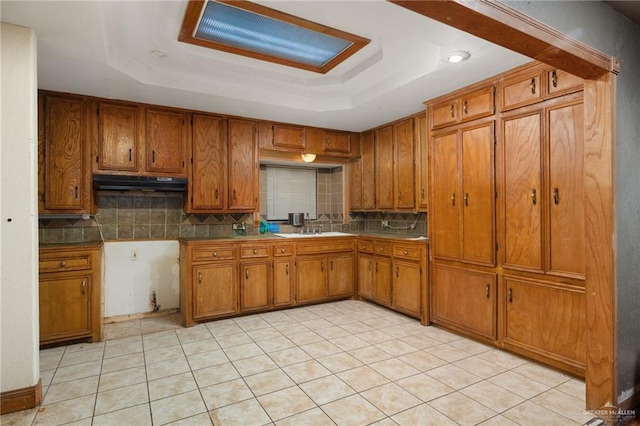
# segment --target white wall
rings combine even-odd
[[[150,312],[154,310],[150,302],[150,296],[155,290],[157,298],[157,303],[161,305],[162,310],[179,307],[179,245],[177,241],[143,241],[123,242],[105,242],[104,249],[104,316],[110,317]],[[135,249],[137,253],[137,260],[132,260],[132,253]]]
[[[38,253],[37,208],[37,66],[36,57],[37,47],[35,34],[27,28],[1,23],[1,54],[0,173],[0,314],[1,319],[0,338],[1,347],[0,366],[0,391],[4,392],[34,386],[39,379],[38,275],[37,270]]]

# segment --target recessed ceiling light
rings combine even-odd
[[[452,52],[448,53],[445,59],[444,58],[445,62],[454,63],[458,63],[466,60],[470,58],[470,53],[465,51],[454,51],[456,52]]]
[[[167,52],[158,50],[152,50],[151,53],[152,56],[156,58],[163,59],[167,58],[169,55]]]

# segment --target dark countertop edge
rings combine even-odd
[[[86,241],[84,242],[76,242],[54,243],[45,243],[39,244],[39,249],[45,249],[68,248],[95,248],[103,246],[103,241]]]
[[[214,242],[253,241],[307,241],[308,239],[321,238],[322,236],[303,238],[293,238],[289,239],[271,234],[264,234],[260,235],[231,236],[227,237],[200,237],[180,238],[179,242],[187,242],[210,241]],[[412,235],[385,233],[348,232],[349,235],[333,236],[327,236],[323,238],[347,238],[351,237],[374,238],[380,238],[407,241],[429,242],[428,238],[417,239],[421,235]]]

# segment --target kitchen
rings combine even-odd
[[[629,341],[631,342],[634,340]],[[624,338],[623,341],[625,341]],[[621,75],[623,75],[622,73]],[[424,100],[423,98],[422,100]],[[627,342],[629,342],[628,340]],[[3,169],[4,169],[4,168],[3,167]],[[4,220],[3,221],[4,223]],[[3,344],[3,346],[4,346],[4,345]]]

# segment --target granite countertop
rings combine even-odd
[[[99,241],[68,242],[60,243],[47,243],[39,244],[39,248],[42,249],[68,248],[94,248],[103,246],[103,241],[97,240]]]
[[[269,233],[268,234],[252,235],[239,235],[219,237],[201,237],[181,238],[180,241],[188,242],[197,241],[252,241],[256,240],[279,241],[284,241],[289,239]],[[411,241],[423,241],[428,243],[428,237],[416,235],[399,234],[380,232],[349,232],[348,235],[340,236],[325,236],[328,238],[342,238],[350,236],[357,237],[366,237],[377,238],[396,239]],[[319,234],[312,237],[302,238],[291,238],[292,241],[299,241],[305,239],[321,238],[324,234]]]

